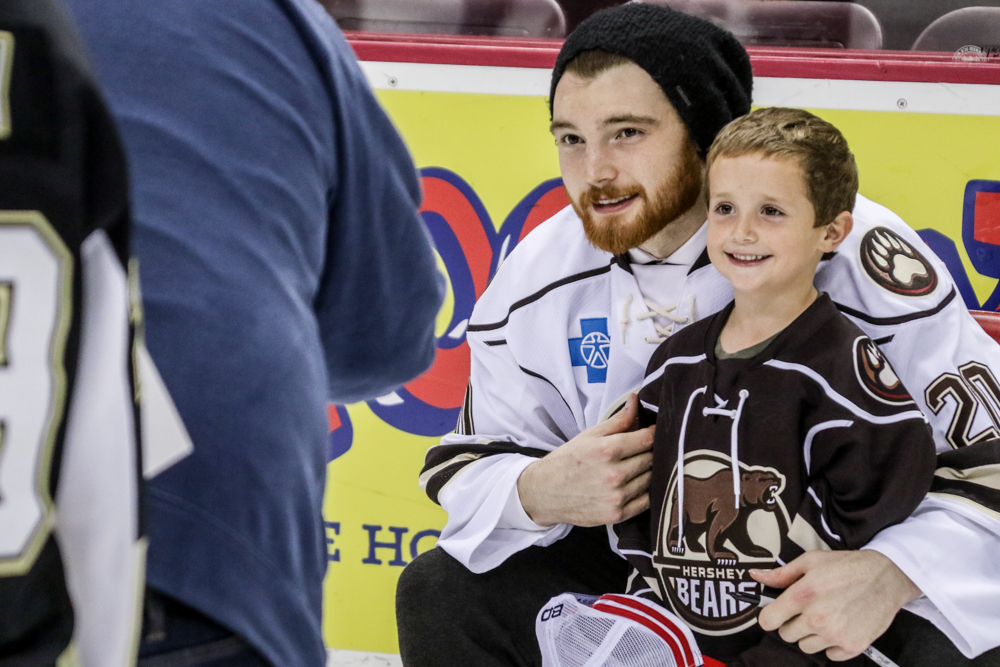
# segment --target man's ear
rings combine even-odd
[[[819,248],[824,253],[830,253],[836,250],[853,229],[853,217],[851,212],[847,211],[843,211],[831,222],[824,226],[824,233],[821,239]]]

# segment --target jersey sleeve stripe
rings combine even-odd
[[[994,465],[1000,460],[1000,440],[992,439],[972,445],[949,451],[944,452],[938,455],[938,467],[964,471],[969,469]]]
[[[644,387],[660,378],[663,374],[668,366],[678,364],[696,364],[706,359],[706,355],[703,354],[695,356],[684,356],[672,357],[650,374],[643,380],[642,387]]]
[[[445,485],[467,466],[482,458],[493,455],[513,453],[538,458],[545,456],[548,451],[525,447],[513,443],[498,441],[476,444],[440,445],[429,448],[425,458],[425,465],[420,475],[420,486],[432,501],[439,504],[438,496]]]
[[[432,501],[439,504],[438,498],[441,490],[450,481],[463,469],[470,464],[482,458],[482,454],[462,454],[420,475],[419,479],[420,487],[429,497]]]
[[[811,475],[811,464],[812,444],[817,434],[828,429],[835,428],[844,428],[852,426],[854,422],[850,420],[832,420],[820,423],[815,425],[808,431],[803,443],[803,451],[805,468],[807,473]]]
[[[605,266],[568,276],[552,283],[542,288],[531,295],[512,304],[503,320],[496,322],[484,324],[470,324],[466,332],[478,332],[495,330],[506,326],[510,316],[513,312],[536,301],[553,290],[571,283],[607,273],[611,268],[611,263]]]
[[[573,411],[568,402],[559,390],[557,386],[548,379],[542,375],[529,369],[525,368],[522,366],[518,366],[521,371],[530,376],[542,380],[551,386],[557,393],[572,415]]]
[[[938,465],[933,480],[930,494],[958,501],[1000,521],[1000,462],[1000,440],[992,439],[939,454],[937,459]]]
[[[475,433],[473,417],[472,398],[472,385],[471,382],[467,385],[467,389],[456,428],[456,433],[463,435],[472,435]]]
[[[937,305],[927,310],[909,314],[891,317],[878,318],[836,302],[835,305],[842,313],[873,325],[884,326],[898,325],[916,320],[934,316],[946,307],[956,296],[957,292],[954,286],[950,293]]]
[[[890,424],[912,419],[919,419],[926,422],[927,418],[918,410],[910,410],[886,416],[880,416],[874,415],[863,409],[833,389],[827,380],[810,368],[803,365],[772,359],[763,363],[765,365],[780,369],[801,373],[816,382],[830,399],[860,418],[874,424]],[[915,404],[912,400],[907,403]]]
[[[981,478],[975,482],[956,479],[948,477],[948,469],[936,471],[930,492],[939,495],[952,496],[963,499],[986,510],[990,514],[996,517],[1000,517],[1000,489],[993,487],[1000,486],[1000,476],[995,474],[990,477],[988,486]]]

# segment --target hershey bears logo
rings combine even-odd
[[[868,336],[859,336],[854,343],[854,361],[856,373],[860,383],[867,393],[878,400],[890,404],[911,403],[912,399],[878,346]]]
[[[748,575],[751,568],[772,569],[781,547],[781,536],[787,533],[790,522],[787,510],[780,497],[785,485],[785,477],[774,468],[740,465],[740,496],[738,507],[735,500],[731,459],[718,451],[700,450],[686,454],[684,463],[683,522],[678,515],[677,468],[671,478],[659,523],[658,537],[653,560],[660,590],[675,612],[697,631],[710,635],[728,635],[742,630],[754,624],[759,608],[735,599],[731,593],[759,593],[759,584]]]
[[[860,245],[861,263],[868,275],[880,286],[893,293],[905,296],[920,297],[932,293],[937,286],[938,280],[936,273],[931,265],[920,253],[893,231],[884,227],[876,227],[865,234]]]

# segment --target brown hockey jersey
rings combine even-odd
[[[683,330],[660,346],[651,359],[640,397],[643,426],[656,422],[650,510],[618,526],[619,548],[637,570],[628,592],[653,596],[692,626],[704,654],[738,665],[813,664],[812,659],[773,638],[765,638],[756,621],[759,609],[732,594],[760,594],[759,585],[748,575],[751,568],[767,569],[788,562],[807,550],[858,549],[879,531],[908,517],[929,490],[935,467],[935,447],[926,420],[874,342],[840,313],[827,295],[823,295],[753,358],[716,358],[715,346],[733,305]]]

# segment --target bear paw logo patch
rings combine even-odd
[[[931,265],[920,253],[893,231],[884,227],[876,227],[868,232],[863,238],[860,245],[861,263],[867,273],[877,284],[890,292],[904,296],[919,297],[932,293],[937,286],[938,280],[936,273]]]
[[[912,399],[887,360],[875,343],[869,338],[865,336],[859,336],[854,342],[854,359],[856,374],[861,385],[868,394],[880,401],[890,404],[910,403]]]

